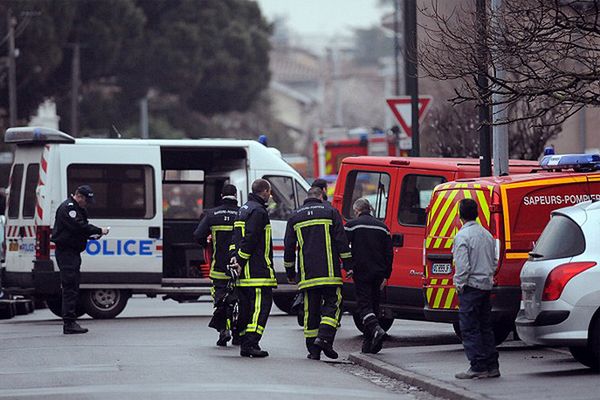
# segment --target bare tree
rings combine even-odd
[[[489,64],[487,75],[489,82],[488,92],[480,93],[477,84],[477,62],[481,44],[477,42],[477,28],[475,10],[470,8],[455,9],[447,15],[442,12],[437,1],[433,1],[430,7],[421,10],[429,23],[424,25],[425,37],[420,46],[419,55],[423,71],[435,79],[456,81],[455,95],[450,100],[455,104],[472,101],[478,104],[487,104],[492,94],[503,94],[503,102],[491,105],[513,108],[520,101],[532,106],[518,112],[509,113],[507,120],[496,122],[502,124],[518,121],[526,121],[530,124],[556,125],[562,123],[585,105],[600,105],[600,0],[511,0],[503,2],[503,7],[496,12],[488,11],[487,32],[484,47]],[[507,73],[501,80],[494,72],[500,67]],[[551,119],[546,114],[550,111],[554,111]]]
[[[429,123],[424,128],[424,136],[432,138],[428,146],[428,151],[435,155],[443,157],[479,157],[478,117],[475,104],[471,101],[458,104],[438,107],[432,110],[428,119]],[[536,160],[543,151],[547,141],[559,135],[562,126],[553,123],[555,116],[556,110],[551,110],[538,117],[523,119],[524,115],[536,115],[538,111],[535,105],[521,99],[508,107],[508,119],[515,121],[509,125],[509,153],[510,157],[519,159]]]

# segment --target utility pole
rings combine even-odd
[[[476,14],[478,57],[477,56],[478,70],[477,82],[480,100],[479,101],[479,131],[480,153],[480,176],[484,177],[492,175],[491,160],[491,145],[490,140],[491,134],[490,119],[490,97],[488,87],[487,73],[488,65],[487,49],[486,45],[487,41],[487,23],[486,0],[476,0]]]
[[[394,67],[395,77],[394,90],[394,94],[396,97],[400,95],[400,72],[399,61],[400,51],[399,28],[400,9],[399,2],[401,0],[394,0]]]
[[[16,65],[15,32],[16,20],[12,15],[12,10],[8,9],[7,15],[8,37],[8,44],[9,48],[8,59],[8,76],[9,98],[9,123],[11,127],[16,126],[17,120],[17,102],[16,79]]]
[[[497,93],[493,93],[493,119],[494,123],[493,128],[493,157],[494,175],[501,176],[509,173],[508,125],[506,122],[508,119],[508,114],[506,100],[504,95]],[[491,0],[492,10],[492,17],[494,20],[494,27],[497,29],[501,23],[501,19],[497,16],[501,10],[502,4],[502,0]],[[506,75],[502,65],[497,65],[495,71],[497,80],[504,80]],[[502,123],[499,126],[498,122]]]
[[[70,134],[75,137],[79,136],[78,135],[78,131],[79,127],[78,123],[79,103],[79,96],[80,74],[80,46],[79,42],[72,45],[73,49],[72,64],[71,95],[71,127]]]
[[[416,0],[404,0],[404,12],[405,60],[406,86],[407,92],[411,97],[411,115],[412,145],[411,156],[416,157],[420,156],[419,118],[419,96],[418,81],[417,58],[417,31]]]

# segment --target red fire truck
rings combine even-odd
[[[318,140],[313,142],[313,173],[314,177],[321,177],[327,175],[336,175],[344,158],[352,156],[393,156],[398,155],[396,143],[394,136],[384,134],[383,132],[372,132],[365,129],[358,128],[349,131],[338,129],[329,134],[325,133],[321,133]]]
[[[600,156],[596,155],[545,156],[540,165],[543,170],[538,173],[473,179],[462,179],[438,185],[433,192],[428,207],[424,256],[425,272],[423,293],[425,298],[424,316],[431,321],[453,323],[456,331],[460,336],[458,321],[458,297],[453,283],[454,267],[451,249],[454,236],[462,226],[458,213],[458,203],[465,198],[473,198],[479,205],[478,222],[492,233],[495,239],[498,264],[494,279],[495,285],[492,292],[492,320],[497,343],[503,342],[514,327],[514,321],[519,309],[521,295],[519,274],[524,263],[531,255],[530,251],[550,218],[551,211],[587,200],[600,201],[600,172],[595,172],[600,164]]]

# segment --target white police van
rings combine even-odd
[[[81,184],[90,184],[94,190],[96,203],[88,207],[90,222],[98,226],[111,226],[110,234],[97,240],[90,240],[82,256],[81,279],[81,314],[86,313],[95,318],[113,318],[123,310],[131,294],[164,295],[179,301],[194,299],[209,292],[208,266],[201,248],[193,242],[192,235],[202,209],[217,206],[221,189],[226,182],[236,185],[240,204],[246,201],[252,181],[258,178],[268,179],[272,185],[273,201],[268,207],[271,218],[274,248],[274,262],[279,284],[274,294],[276,305],[289,312],[296,287],[286,283],[283,261],[283,240],[287,215],[304,201],[309,186],[303,178],[282,159],[278,151],[251,140],[217,139],[183,140],[77,139],[54,129],[28,127],[7,129],[4,142],[17,145],[9,183],[6,216],[6,254],[1,280],[3,289],[10,293],[28,294],[45,298],[54,314],[60,315],[60,281],[50,236],[57,207]]]

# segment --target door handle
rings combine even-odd
[[[149,227],[149,234],[148,232],[149,238],[155,239],[159,239],[160,238],[161,228],[159,227]]]
[[[402,234],[393,234],[392,237],[392,243],[393,247],[403,247],[404,237],[404,235]]]

